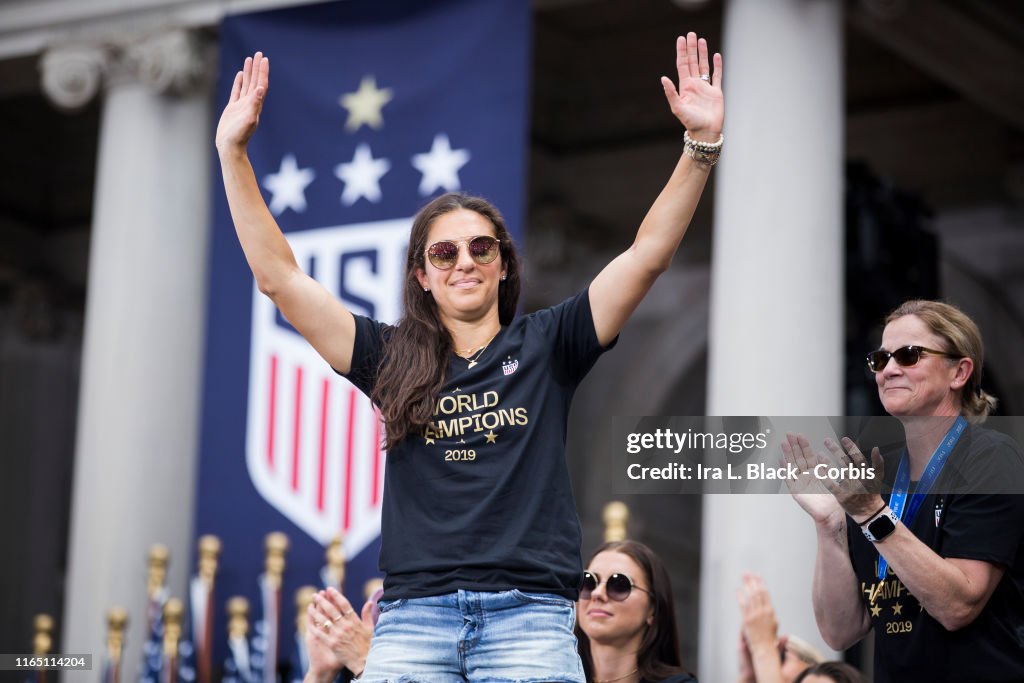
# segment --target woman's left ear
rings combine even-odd
[[[950,387],[954,389],[960,389],[965,386],[973,372],[973,360],[969,358],[961,358],[957,364],[957,370]]]

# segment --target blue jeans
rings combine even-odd
[[[366,667],[359,680],[364,683],[541,683],[585,683],[574,632],[575,604],[559,595],[526,593],[520,591],[480,592],[460,590],[456,593],[438,596],[382,601]]]

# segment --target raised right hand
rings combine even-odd
[[[223,152],[233,148],[244,148],[256,130],[263,103],[269,84],[269,60],[259,51],[252,58],[246,57],[242,70],[236,74],[229,99],[218,123],[215,140],[218,151]]]

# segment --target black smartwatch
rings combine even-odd
[[[884,509],[871,518],[860,525],[863,533],[867,540],[874,543],[880,541],[895,531],[896,524],[900,520],[887,505]]]

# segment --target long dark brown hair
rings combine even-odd
[[[590,560],[605,551],[619,552],[631,558],[641,569],[649,587],[653,609],[652,624],[646,629],[637,654],[638,669],[642,680],[661,680],[683,672],[679,648],[672,590],[669,575],[661,559],[646,545],[637,541],[627,540],[606,543],[597,548]],[[594,680],[594,668],[589,637],[581,630],[578,619],[575,629],[578,642],[578,648],[587,681]]]
[[[404,315],[398,322],[386,344],[372,399],[380,409],[385,426],[385,448],[391,449],[409,435],[421,434],[430,422],[438,395],[443,385],[453,344],[449,333],[441,321],[433,295],[423,291],[417,278],[417,269],[426,269],[425,256],[429,231],[434,220],[447,213],[461,209],[474,211],[490,221],[500,244],[500,254],[507,278],[498,284],[498,312],[501,326],[510,324],[517,308],[521,285],[520,262],[503,218],[497,208],[484,199],[459,193],[447,193],[433,200],[417,213],[413,221],[406,259],[403,296]]]

